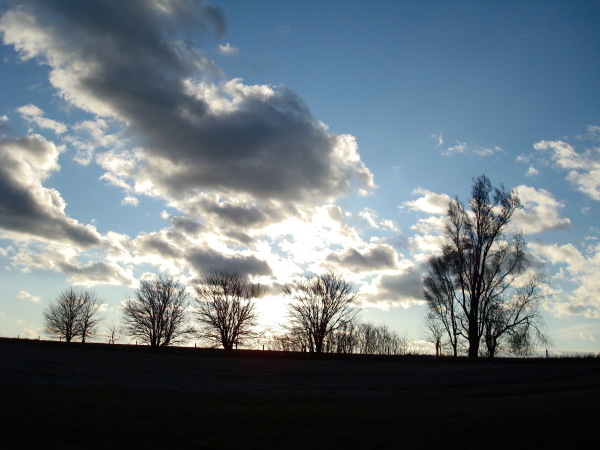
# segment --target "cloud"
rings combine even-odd
[[[45,188],[42,183],[52,172],[59,169],[58,161],[59,149],[51,142],[38,135],[30,135],[15,139],[7,139],[0,141],[0,227],[4,235],[18,240],[33,237],[40,240],[68,243],[84,248],[100,245],[102,239],[95,228],[89,225],[83,225],[66,215],[65,210],[66,204],[59,192],[54,189]]]
[[[422,276],[419,266],[411,265],[407,265],[404,269],[394,274],[384,274],[376,278],[371,289],[373,291],[363,294],[361,297],[366,306],[372,306],[385,309],[392,307],[399,307],[408,308],[415,305],[424,304]]]
[[[539,170],[532,166],[529,166],[529,167],[525,175],[527,177],[532,177],[537,176],[540,174]]]
[[[568,171],[566,179],[580,191],[594,200],[600,201],[600,148],[595,148],[589,149],[584,153],[578,153],[573,146],[560,140],[554,141],[547,141],[543,140],[534,144],[534,149],[540,152],[549,152],[552,159],[558,168]]]
[[[123,204],[134,206],[142,194],[164,200],[169,212],[162,215],[171,225],[157,232],[132,237],[110,232],[101,237],[94,227],[80,224],[65,214],[66,203],[58,191],[44,188],[41,181],[58,168],[58,149],[40,137],[25,137],[19,145],[32,149],[33,141],[45,147],[39,162],[29,162],[35,152],[6,152],[0,171],[8,171],[5,160],[17,168],[26,167],[32,174],[2,178],[2,228],[15,235],[35,236],[46,244],[22,245],[11,261],[25,268],[44,268],[66,274],[73,283],[132,285],[134,267],[150,265],[173,272],[190,270],[192,276],[216,269],[227,268],[255,276],[288,278],[311,266],[317,267],[334,249],[347,248],[362,252],[363,263],[389,267],[394,262],[387,247],[368,246],[347,222],[344,213],[332,202],[351,192],[365,193],[376,188],[373,175],[362,162],[354,136],[331,133],[326,125],[315,118],[300,96],[281,85],[249,85],[240,79],[229,80],[202,48],[225,36],[225,20],[220,10],[200,1],[177,0],[137,2],[91,2],[84,6],[77,2],[27,1],[0,16],[0,29],[5,44],[13,46],[23,60],[29,59],[49,67],[49,81],[68,108],[78,108],[92,116],[63,132],[64,142],[79,164],[98,164],[105,172],[100,179],[125,191]],[[339,252],[339,264],[360,264],[354,254]],[[25,118],[38,121],[44,116],[30,107]],[[25,192],[33,198],[27,204],[16,193]],[[380,221],[376,226],[392,229],[392,221]]]
[[[331,134],[325,125],[314,118],[305,104],[295,93],[283,87],[245,85],[239,80],[213,82],[207,80],[221,73],[200,47],[207,34],[222,35],[225,21],[220,11],[206,4],[181,0],[168,3],[158,2],[94,2],[84,8],[77,3],[43,2],[35,6],[5,13],[0,21],[5,43],[13,45],[23,58],[35,58],[51,66],[50,81],[66,101],[94,114],[122,121],[142,144],[136,151],[137,167],[124,173],[115,168],[112,174],[122,179],[134,177],[136,186],[147,193],[173,200],[202,191],[217,191],[231,198],[239,193],[251,195],[258,200],[319,203],[332,200],[348,192],[354,179],[360,188],[374,189],[373,176],[361,161],[353,136]],[[183,43],[175,38],[181,31],[189,31],[189,42]],[[110,33],[106,32],[106,23],[110,23]]]
[[[80,122],[71,127],[71,133],[63,137],[63,141],[76,150],[74,160],[81,165],[89,165],[93,160],[94,155],[101,149],[111,149],[113,152],[123,148],[126,141],[119,132],[110,132],[110,128],[119,128],[115,122],[96,117],[94,120],[88,120]]]
[[[35,296],[25,291],[20,291],[18,292],[17,297],[21,299],[26,299],[32,302],[36,303],[40,303],[42,299],[38,296]]]
[[[346,249],[340,252],[334,252],[329,254],[324,261],[354,272],[364,272],[386,270],[392,270],[397,268],[397,252],[389,245],[383,243],[378,245],[373,245],[361,252],[354,248]]]
[[[139,200],[137,197],[131,196],[127,196],[121,201],[121,205],[127,206],[131,206],[135,207],[138,206],[139,202]]]
[[[16,109],[27,122],[32,123],[36,125],[40,128],[49,129],[53,131],[57,134],[61,134],[66,132],[67,128],[65,124],[44,117],[43,111],[35,105],[30,104],[20,107]]]
[[[407,207],[412,210],[431,214],[442,215],[447,213],[451,198],[446,194],[437,194],[421,188],[417,188],[411,193],[414,195],[421,195],[421,197],[415,200],[404,202],[402,207]]]
[[[487,147],[483,147],[475,145],[471,145],[466,142],[456,140],[456,145],[447,148],[442,151],[442,156],[450,156],[459,155],[485,157],[500,153],[505,151],[499,146]]]
[[[40,244],[24,244],[12,258],[12,264],[23,266],[27,270],[34,268],[51,270],[68,275],[68,280],[70,284],[87,286],[100,285],[116,285],[133,286],[135,281],[130,268],[124,268],[111,261],[93,261],[83,262],[78,259],[85,256],[76,248],[67,245],[38,243]]]
[[[555,277],[556,283],[565,283],[577,286],[568,294],[559,292],[550,303],[548,308],[556,317],[564,317],[576,315],[596,319],[600,318],[600,279],[598,275],[600,268],[600,245],[590,246],[585,255],[572,244],[545,244],[537,242],[533,242],[528,245],[529,251],[542,260],[561,269]],[[566,273],[561,272],[564,268]]]
[[[239,50],[237,47],[231,46],[228,42],[222,45],[219,45],[218,50],[219,53],[223,55],[230,56],[235,56],[239,55]]]
[[[444,143],[443,137],[441,133],[437,133],[439,134],[431,134],[430,137],[436,140],[437,146],[442,146]]]
[[[513,216],[513,224],[525,234],[535,234],[549,231],[564,230],[570,228],[570,219],[560,217],[559,210],[563,208],[564,204],[555,200],[549,192],[543,189],[536,189],[528,186],[520,185],[516,189],[524,209],[516,210]]]

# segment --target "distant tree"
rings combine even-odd
[[[291,301],[288,308],[288,314],[290,318],[290,328],[305,338],[305,344],[309,352],[323,353],[326,349],[326,344],[334,332],[344,325],[352,321],[359,311],[357,303],[357,294],[353,286],[340,275],[332,271],[327,273],[310,277],[305,277],[283,287],[283,293],[291,297]]]
[[[114,344],[119,340],[121,339],[122,331],[122,329],[120,325],[114,322],[112,322],[107,328],[106,336],[108,337],[109,341],[110,344]]]
[[[102,301],[94,292],[86,290],[80,290],[70,287],[60,293],[56,300],[50,303],[44,312],[44,323],[46,331],[48,334],[64,338],[66,342],[71,342],[74,338],[81,337],[82,343],[85,343],[86,338],[95,334],[99,324],[103,319],[100,312]]]
[[[358,337],[359,341],[358,345],[360,353],[364,354],[395,355],[407,354],[410,343],[406,335],[402,336],[392,330],[386,325],[377,325],[367,322],[359,323],[358,332]]]
[[[241,345],[249,339],[257,337],[256,327],[258,319],[258,313],[256,307],[255,299],[262,297],[266,292],[266,287],[261,285],[252,283],[238,273],[230,271],[216,271],[200,279],[194,287],[196,295],[196,311],[197,319],[200,324],[200,336],[217,343],[227,350],[231,350]]]
[[[508,227],[514,213],[521,205],[516,192],[501,188],[493,188],[488,178],[483,175],[474,180],[468,211],[458,199],[451,201],[445,222],[446,243],[442,248],[442,255],[432,257],[429,261],[429,270],[424,279],[424,290],[429,309],[444,325],[456,356],[459,339],[464,339],[468,345],[468,357],[477,358],[482,352],[480,346],[483,341],[486,346],[486,355],[491,356],[495,355],[500,337],[541,332],[541,327],[532,325],[541,323],[536,296],[523,296],[518,287],[528,267],[525,251],[525,244],[519,232],[507,237]],[[523,315],[523,300],[528,306],[527,320]],[[514,339],[526,342],[531,339],[523,337]]]
[[[123,321],[125,329],[129,336],[135,337],[154,348],[162,346],[167,346],[181,341],[190,331],[186,319],[186,309],[188,305],[188,295],[184,286],[172,276],[158,274],[152,280],[141,280],[138,288],[135,292],[135,298],[126,300],[123,309]]]
[[[441,356],[445,343],[444,338],[446,335],[446,330],[444,325],[435,312],[427,311],[427,312],[423,321],[422,335],[424,339],[434,345],[436,356]]]
[[[359,348],[360,336],[360,327],[359,322],[355,320],[352,320],[347,322],[343,322],[337,330],[333,333],[328,346],[329,347],[328,351],[339,353],[351,354],[356,352]]]

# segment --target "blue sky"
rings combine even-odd
[[[543,311],[555,352],[600,351],[600,233],[598,207],[600,200],[600,6],[593,1],[461,2],[335,2],[266,1],[160,2],[81,2],[59,1],[0,3],[1,64],[0,79],[1,192],[0,215],[0,335],[43,337],[42,316],[44,305],[70,284],[93,288],[105,301],[107,323],[118,320],[120,302],[132,294],[137,279],[163,270],[190,282],[211,269],[231,268],[274,287],[304,273],[335,269],[347,274],[361,292],[364,319],[385,324],[417,341],[424,309],[420,282],[426,260],[438,250],[445,204],[455,196],[467,202],[472,178],[485,173],[495,184],[517,189],[524,206],[513,224],[524,232],[531,261],[551,276],[551,293]],[[279,322],[286,303],[275,291],[260,303],[264,323]]]

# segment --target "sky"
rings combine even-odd
[[[201,274],[220,269],[235,270],[273,288],[259,303],[262,324],[281,323],[287,302],[277,287],[305,274],[336,270],[353,283],[360,294],[363,320],[386,325],[420,345],[425,308],[421,282],[428,258],[440,251],[447,202],[456,197],[468,203],[473,178],[485,173],[495,185],[517,190],[523,206],[511,224],[523,233],[532,266],[549,274],[550,284],[542,311],[554,354],[600,351],[600,32],[600,3],[592,1],[426,1],[211,1],[162,0],[130,1],[0,1],[0,336],[43,338],[43,308],[69,285],[93,290],[102,298],[106,324],[119,321],[121,302],[132,296],[138,280],[160,272],[172,274],[190,286]]]

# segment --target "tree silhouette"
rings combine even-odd
[[[357,294],[353,286],[340,275],[332,271],[327,273],[297,280],[283,287],[283,293],[291,297],[291,302],[288,308],[288,312],[290,319],[290,329],[295,330],[295,334],[302,336],[306,339],[306,347],[311,352],[321,353],[326,350],[325,344],[335,331],[347,323],[353,320],[359,311],[357,304]]]
[[[141,280],[138,288],[135,293],[135,299],[126,299],[123,309],[123,320],[125,329],[129,336],[135,337],[154,348],[162,346],[167,346],[181,341],[190,331],[186,324],[186,308],[188,304],[188,295],[183,285],[173,277],[159,274],[150,280]]]
[[[66,342],[70,342],[75,338],[80,337],[83,344],[87,337],[94,335],[100,322],[103,318],[100,312],[102,301],[94,292],[86,290],[80,290],[70,287],[60,293],[56,300],[49,304],[43,313],[45,329],[48,334],[58,336],[65,339]]]
[[[254,328],[257,324],[258,314],[256,308],[255,299],[263,296],[266,292],[266,287],[252,283],[235,272],[227,271],[216,271],[200,279],[202,280],[194,286],[196,297],[196,309],[197,319],[200,324],[200,335],[223,346],[227,350],[231,350],[249,339],[258,336]]]
[[[525,244],[520,233],[506,234],[513,214],[521,205],[516,192],[501,188],[493,188],[488,178],[483,175],[474,180],[468,212],[458,199],[451,201],[445,222],[446,243],[442,249],[442,255],[432,257],[429,261],[429,270],[424,279],[424,290],[429,309],[443,324],[456,356],[459,337],[468,342],[468,357],[475,358],[479,357],[481,340],[485,343],[487,356],[494,356],[501,339],[512,335],[514,342],[529,342],[534,334],[543,338],[541,317],[538,308],[543,296],[539,295],[542,277],[531,278],[529,291],[520,289],[523,277],[529,267],[525,252]]]

